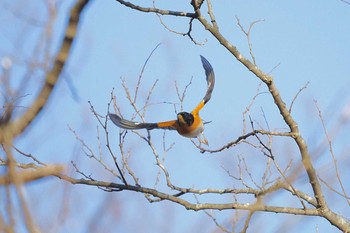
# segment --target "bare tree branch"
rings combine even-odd
[[[298,125],[293,118],[290,113],[285,103],[282,99],[272,77],[266,74],[262,71],[253,63],[247,59],[239,52],[237,48],[230,43],[219,31],[219,30],[209,23],[201,14],[199,9],[195,8],[198,18],[197,18],[210,33],[240,62],[250,71],[258,77],[262,81],[266,84],[270,93],[273,98],[276,105],[279,110],[281,115],[293,134],[292,137],[295,141],[299,149],[304,167],[306,169],[309,179],[311,185],[313,189],[314,194],[317,200],[320,207],[325,210],[329,211],[327,204],[322,191],[321,186],[311,160],[307,145],[304,140],[300,133]]]
[[[89,0],[78,0],[74,7],[72,9],[70,13],[69,23],[68,23],[62,43],[51,70],[46,74],[45,82],[38,95],[35,100],[25,113],[17,119],[1,127],[0,128],[0,142],[4,141],[4,137],[9,134],[11,138],[15,137],[27,128],[30,124],[36,117],[46,104],[62,72],[69,56],[71,48],[76,36],[81,13],[85,7],[89,2]]]
[[[291,103],[289,108],[289,112],[291,113],[293,105],[296,100],[301,92],[306,89],[309,83],[308,81],[303,87],[299,89],[299,90],[294,97]]]
[[[233,141],[226,144],[220,148],[216,149],[208,149],[197,146],[201,151],[201,153],[209,152],[210,153],[215,153],[220,152],[226,149],[228,149],[232,147],[237,145],[242,142],[246,139],[252,136],[254,136],[258,134],[264,135],[279,136],[285,137],[288,136],[290,136],[294,135],[288,132],[276,132],[261,130],[253,130],[253,131],[244,135],[239,136],[238,138]]]
[[[19,176],[16,170],[17,166],[16,167],[17,162],[12,154],[11,147],[12,142],[7,140],[10,140],[6,138],[6,140],[2,145],[7,157],[7,174],[3,179],[4,184],[5,184],[9,187],[10,184],[14,184],[15,190],[18,196],[20,207],[21,208],[23,212],[23,216],[25,223],[26,226],[29,232],[34,233],[40,232],[32,216],[31,215],[26,199],[23,193],[23,180],[24,176]],[[6,193],[10,196],[10,192]]]
[[[179,204],[183,206],[189,210],[196,210],[194,211],[203,210],[214,209],[218,210],[233,209],[250,210],[271,212],[278,213],[293,214],[315,216],[319,216],[321,213],[316,209],[304,209],[288,207],[271,206],[265,205],[246,204],[236,203],[214,204],[209,203],[199,204],[194,204],[189,202],[174,195],[167,194],[154,189],[144,187],[140,186],[124,185],[111,182],[100,181],[83,179],[77,179],[60,174],[61,175],[55,175],[59,178],[67,181],[73,184],[81,184],[94,186],[99,187],[111,188],[119,190],[125,190],[149,194],[162,200],[167,200]]]
[[[16,172],[16,176],[20,177],[22,183],[26,183],[40,179],[45,177],[52,176],[59,173],[63,172],[64,168],[64,166],[60,165],[48,165],[43,167],[35,169],[36,170],[28,171]],[[4,175],[5,176],[0,176],[0,185],[8,185],[12,182],[14,181],[10,180],[8,176]]]
[[[176,11],[168,10],[164,10],[156,8],[148,7],[144,7],[133,4],[133,3],[121,0],[116,0],[116,1],[125,6],[132,9],[147,13],[150,12],[159,14],[164,15],[179,16],[184,17],[195,18],[196,16],[196,14],[192,13]]]
[[[324,122],[323,118],[322,113],[317,103],[317,101],[314,101],[316,107],[318,112],[319,117],[321,121],[324,132],[325,135],[329,146],[329,151],[332,157],[333,164],[335,169],[336,176],[339,184],[342,190],[342,194],[345,198],[348,204],[349,206],[350,204],[350,199],[345,190],[342,180],[340,176],[340,172],[338,168],[338,165],[336,157],[334,153],[331,139],[326,128],[325,122]]]
[[[49,70],[37,97],[24,113],[13,121],[12,114],[17,100],[6,99],[0,119],[0,143],[5,153],[5,157],[0,157],[0,166],[7,167],[7,173],[0,176],[0,185],[4,185],[9,202],[6,207],[9,216],[0,216],[0,230],[14,231],[16,223],[14,207],[11,199],[13,185],[23,214],[23,220],[29,232],[36,232],[37,228],[31,215],[23,193],[24,183],[49,176],[55,176],[69,183],[93,186],[107,192],[129,191],[143,194],[149,202],[170,201],[189,210],[203,210],[222,231],[229,232],[227,226],[219,222],[215,215],[215,210],[234,210],[237,215],[243,211],[247,213],[242,222],[242,232],[246,232],[257,211],[297,215],[318,216],[325,219],[342,231],[349,232],[350,226],[349,220],[339,214],[328,205],[322,189],[325,185],[332,191],[345,198],[350,206],[350,200],[338,169],[338,162],[333,150],[332,140],[326,129],[320,109],[316,104],[326,137],[325,143],[328,147],[341,191],[329,184],[316,172],[306,143],[292,114],[292,108],[300,93],[306,88],[307,84],[297,92],[288,108],[281,96],[272,76],[259,68],[254,55],[250,36],[253,27],[258,21],[251,23],[249,29],[245,31],[237,16],[237,23],[247,38],[249,51],[248,59],[222,34],[214,13],[214,1],[206,0],[191,0],[192,12],[166,10],[157,8],[153,0],[153,7],[146,7],[122,0],[115,1],[132,10],[148,13],[155,13],[164,27],[171,32],[189,37],[195,44],[199,44],[192,36],[194,22],[199,22],[229,53],[258,78],[260,83],[255,95],[243,114],[243,135],[232,137],[233,139],[215,149],[208,149],[194,143],[201,153],[217,153],[230,149],[235,152],[234,147],[243,143],[257,151],[266,167],[255,173],[249,159],[243,154],[237,155],[239,161],[228,169],[223,168],[232,182],[229,186],[217,188],[213,187],[198,188],[182,186],[171,177],[172,170],[167,168],[167,153],[175,146],[174,142],[166,143],[166,136],[164,132],[162,146],[155,140],[156,136],[149,131],[119,131],[119,151],[116,153],[110,143],[108,127],[108,114],[110,105],[113,101],[115,111],[121,112],[112,91],[106,115],[97,113],[90,103],[91,110],[98,122],[96,148],[90,147],[72,130],[77,139],[81,144],[86,156],[100,165],[106,173],[118,178],[115,182],[100,181],[88,173],[84,173],[79,164],[72,161],[73,166],[80,179],[62,173],[63,165],[47,165],[31,154],[23,152],[12,145],[13,139],[24,131],[35,119],[46,105],[69,58],[71,49],[77,34],[81,14],[89,2],[88,0],[77,0],[71,11],[62,43],[52,65],[49,53],[44,54],[45,59],[44,66]],[[264,114],[265,125],[253,120],[259,128],[255,130],[252,119],[250,131],[246,129],[246,114],[250,114],[256,98],[260,95],[260,86],[265,86],[280,114],[280,118],[284,121],[285,125],[271,130]],[[126,144],[130,135],[136,136],[147,148],[146,152],[153,156],[155,183],[145,184],[131,163],[132,151]],[[151,103],[151,98],[157,82],[156,80],[145,98],[140,93],[143,71],[155,48],[145,62],[138,78],[135,89],[130,89],[124,79],[122,85],[133,111],[132,118],[139,117],[144,122],[149,105],[167,102]],[[281,166],[276,161],[278,157],[274,139],[281,138],[294,142],[299,158],[296,163],[291,158],[283,157],[285,163]],[[171,29],[161,20],[163,16],[177,16],[189,20],[188,32],[179,33]],[[288,200],[301,202],[300,208],[283,204],[276,206],[266,200],[282,193]],[[301,177],[306,174],[309,182],[304,182],[313,192],[297,189],[296,179]],[[202,196],[204,198],[221,195],[226,198],[204,204],[199,201]],[[181,94],[176,83],[177,94],[182,107],[190,81]],[[32,163],[19,163],[12,154],[14,150]],[[105,160],[105,152],[113,161],[111,167]],[[126,183],[130,177],[134,184]],[[140,97],[144,102],[139,107]],[[202,14],[202,8],[209,10]],[[193,195],[196,201],[192,203]],[[8,82],[7,76],[3,81]],[[348,1],[340,0],[348,4]]]
[[[249,49],[249,52],[252,60],[255,65],[257,65],[254,54],[253,55],[253,50],[251,40],[251,31],[254,25],[260,22],[262,22],[265,20],[257,20],[251,23],[249,27],[248,31],[245,30],[243,26],[242,26],[238,17],[236,16],[237,23],[243,33],[246,35]]]

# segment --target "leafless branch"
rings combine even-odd
[[[28,178],[25,176],[19,176],[16,170],[17,166],[16,167],[17,162],[12,154],[11,147],[12,143],[11,140],[13,139],[6,138],[6,140],[2,145],[7,157],[7,174],[4,178],[4,184],[8,184],[6,185],[9,186],[9,184],[14,184],[15,190],[18,196],[20,207],[22,209],[23,213],[23,217],[25,222],[26,228],[27,228],[29,232],[37,232],[39,231],[37,226],[32,216],[31,215],[26,199],[23,193],[23,182],[24,182],[22,178]],[[8,193],[6,194],[11,195],[9,191]],[[37,173],[36,176],[38,175]]]
[[[107,150],[108,148],[109,153],[113,159],[115,165],[118,171],[119,175],[116,174],[110,169],[108,167],[102,160],[102,156],[100,156],[100,159],[96,159],[97,158],[92,154],[92,158],[93,158],[97,160],[105,169],[109,171],[114,175],[123,181],[123,183],[127,185],[127,182],[119,165],[116,157],[113,152],[111,147],[110,146],[109,137],[109,133],[107,127],[108,122],[107,120],[107,116],[109,112],[110,104],[112,103],[113,99],[113,93],[111,93],[111,99],[109,103],[108,102],[107,113],[105,117],[99,115],[95,110],[92,104],[90,102],[90,108],[92,112],[104,130],[105,134],[106,144]],[[104,118],[105,119],[103,123],[101,119],[102,118]]]
[[[246,134],[246,127],[247,129],[246,122],[246,116],[250,111],[250,110],[254,103],[257,97],[261,94],[262,94],[264,93],[260,93],[260,89],[262,85],[262,82],[260,82],[256,90],[256,93],[251,100],[251,101],[246,108],[242,115],[243,115],[243,132],[241,133]]]
[[[308,149],[304,139],[301,135],[299,130],[298,125],[291,115],[287,108],[285,103],[282,99],[272,77],[262,71],[253,63],[247,59],[239,52],[237,48],[230,43],[220,32],[210,24],[207,21],[200,13],[197,9],[198,20],[202,23],[205,28],[240,62],[250,71],[258,78],[265,83],[283,119],[288,126],[291,131],[293,135],[292,137],[297,145],[299,149],[303,164],[308,176],[315,196],[321,208],[325,209],[326,212],[331,214],[327,206],[316,172],[312,163]]]
[[[288,207],[271,206],[267,205],[261,205],[257,206],[254,204],[244,203],[246,204],[236,203],[213,204],[209,203],[197,204],[191,203],[178,197],[178,195],[170,195],[151,188],[147,188],[140,186],[126,185],[114,183],[112,182],[98,181],[87,179],[77,179],[63,175],[57,175],[58,178],[63,179],[73,184],[83,184],[93,186],[103,187],[108,188],[113,188],[119,190],[126,190],[148,194],[161,199],[162,200],[167,200],[178,204],[183,206],[189,210],[195,210],[195,211],[208,209],[206,210],[214,209],[218,210],[233,209],[250,210],[271,212],[278,213],[293,214],[315,216],[321,215],[318,209],[304,209]]]
[[[147,12],[155,13],[163,15],[177,16],[184,17],[195,18],[196,16],[196,14],[182,11],[183,12],[179,11],[164,10],[156,8],[150,7],[144,7],[133,4],[133,3],[121,0],[116,0],[116,1],[125,6],[132,9],[143,12]]]
[[[211,5],[211,0],[207,0],[206,3],[207,1],[208,13],[209,17],[210,15],[211,22],[215,28],[219,29],[218,26],[218,24],[217,24],[213,10],[212,3]]]
[[[163,26],[164,28],[170,32],[175,34],[184,36],[188,36],[195,45],[204,45],[207,41],[208,40],[204,40],[204,42],[199,42],[193,38],[192,33],[191,35],[193,24],[193,22],[194,18],[190,18],[189,23],[188,31],[186,32],[182,32],[176,31],[172,29],[168,26],[166,24],[163,20],[161,16],[162,15],[157,14],[157,16],[160,22]]]
[[[16,172],[16,176],[20,177],[22,183],[26,183],[34,181],[45,177],[52,176],[59,173],[62,173],[64,169],[64,165],[46,165],[46,166],[29,171],[24,170],[20,172]],[[11,181],[8,176],[4,175],[0,177],[0,185],[9,185]]]
[[[226,229],[223,225],[221,225],[215,216],[214,211],[212,210],[204,210],[204,212],[215,224],[222,232],[230,233],[230,231]],[[195,196],[197,200],[197,204],[200,204],[196,196]]]
[[[309,84],[309,82],[307,82],[303,87],[299,89],[299,90],[294,97],[291,103],[289,108],[289,112],[291,113],[293,105],[296,100],[301,92],[306,89]]]
[[[137,97],[139,91],[138,90],[140,86],[141,80],[142,79],[145,68],[149,60],[152,56],[153,54],[161,44],[162,43],[158,43],[156,46],[151,52],[145,61],[145,62],[143,66],[139,75],[138,82],[137,80],[136,88],[134,94],[133,102],[136,103]]]
[[[251,31],[254,25],[258,23],[265,21],[263,20],[257,20],[252,22],[249,27],[248,31],[245,30],[243,26],[242,26],[238,17],[236,15],[237,24],[240,28],[242,32],[246,35],[248,43],[249,50],[251,58],[254,64],[257,65],[256,62],[255,57],[253,53],[253,48],[251,41]]]
[[[72,9],[70,15],[69,22],[67,26],[61,46],[57,55],[54,61],[52,68],[46,75],[44,84],[35,100],[24,114],[15,120],[10,122],[4,127],[0,127],[0,142],[4,141],[4,136],[10,134],[12,138],[16,136],[25,130],[41,111],[46,104],[57,82],[69,56],[71,48],[76,36],[78,24],[80,19],[81,13],[85,8],[89,2],[88,0],[78,0],[75,5]]]
[[[240,233],[244,233],[247,232],[249,225],[249,224],[251,220],[253,215],[254,215],[255,211],[253,210],[251,211],[249,211],[248,215],[244,224],[243,228],[240,232]]]
[[[209,153],[215,153],[220,152],[226,149],[228,149],[237,145],[244,141],[248,138],[252,136],[254,136],[258,134],[264,135],[279,136],[284,137],[288,137],[293,136],[293,134],[288,132],[277,132],[261,130],[255,130],[251,132],[244,135],[239,136],[238,138],[226,144],[220,148],[216,149],[208,149],[200,147],[199,146],[199,150],[200,148],[202,153],[208,152]]]
[[[289,129],[289,133],[277,133],[273,136],[286,136],[291,138],[295,141],[300,153],[302,163],[310,182],[317,205],[317,209],[314,210],[319,213],[322,212],[322,216],[342,230],[347,229],[350,225],[340,217],[329,209],[325,200],[317,174],[312,163],[307,145],[299,130],[298,124],[291,115],[289,110],[280,95],[273,78],[268,74],[259,69],[256,65],[255,59],[252,55],[252,48],[251,53],[252,61],[244,57],[237,48],[228,41],[221,33],[215,21],[209,23],[201,11],[201,7],[204,1],[202,0],[192,0],[190,4],[193,6],[194,14],[193,20],[198,20],[204,27],[208,31],[217,39],[219,43],[225,47],[238,61],[266,85],[271,96],[284,121]],[[253,132],[240,137],[217,150],[212,150],[213,152],[221,151],[237,144],[251,136],[255,136],[260,132]],[[128,7],[141,11],[159,13],[158,9],[142,9],[129,5]],[[213,19],[212,10],[210,6],[210,2],[207,1],[210,12],[208,13],[211,20]],[[258,212],[261,206],[254,206]],[[292,193],[296,195],[297,191],[292,189]],[[272,135],[275,133],[267,132],[266,135]],[[169,12],[162,12],[165,16]],[[148,139],[143,136],[144,141]],[[299,194],[297,198],[302,198]],[[304,207],[302,211],[306,211]],[[186,206],[186,208],[192,208],[187,206]],[[314,215],[311,212],[310,215]],[[291,211],[295,213],[294,210]],[[270,151],[266,148],[267,151]]]
[[[175,82],[175,87],[178,98],[180,102],[181,107],[180,108],[182,112],[183,110],[183,103],[186,96],[186,94],[187,90],[192,83],[193,77],[191,77],[191,78],[188,84],[187,84],[182,92],[180,91],[178,85],[176,81]]]
[[[325,135],[328,143],[329,149],[330,155],[331,153],[333,163],[335,170],[336,176],[339,184],[342,190],[342,196],[344,196],[348,204],[349,206],[350,204],[350,200],[348,195],[347,194],[341,178],[340,176],[340,172],[338,168],[337,160],[333,150],[332,142],[330,137],[328,134],[327,127],[326,129],[325,123],[323,119],[322,113],[318,105],[316,99],[314,102],[318,112],[319,117],[321,121],[324,132]]]
[[[188,12],[165,10],[155,7],[145,7],[121,0],[115,0],[124,6],[136,11],[156,13],[163,26],[171,32],[177,33],[169,28],[163,21],[160,15],[185,17],[189,19],[189,29],[187,33],[178,33],[184,36],[188,36],[195,44],[200,44],[192,38],[193,23],[198,22],[247,69],[261,81],[255,95],[243,114],[243,133],[217,149],[205,149],[196,145],[202,153],[217,153],[234,147],[242,143],[246,143],[266,156],[260,156],[266,161],[265,170],[260,170],[262,180],[257,180],[249,162],[243,155],[239,154],[237,167],[226,169],[227,174],[235,183],[227,188],[219,188],[211,187],[200,189],[179,186],[171,179],[171,175],[166,166],[166,155],[173,147],[174,143],[166,144],[166,136],[164,132],[162,147],[157,147],[153,137],[150,131],[119,131],[119,151],[115,152],[110,142],[108,127],[108,115],[110,104],[114,102],[114,110],[120,113],[120,107],[112,92],[106,115],[97,113],[90,102],[91,111],[96,118],[99,125],[97,129],[97,150],[88,145],[73,131],[76,138],[81,144],[85,155],[101,165],[106,170],[120,179],[115,182],[99,181],[81,170],[78,165],[72,162],[77,174],[84,178],[79,179],[63,174],[61,165],[48,165],[38,160],[35,156],[23,152],[12,145],[13,139],[27,128],[46,104],[64,68],[69,56],[70,49],[74,41],[81,13],[89,1],[78,0],[71,12],[69,22],[65,32],[65,36],[52,65],[48,63],[43,65],[50,69],[45,78],[45,83],[36,99],[23,115],[12,122],[12,112],[16,102],[9,102],[1,117],[0,142],[6,153],[7,157],[0,159],[0,166],[7,166],[7,174],[0,177],[0,184],[7,186],[14,184],[19,197],[19,201],[24,214],[26,224],[29,231],[37,231],[34,221],[31,217],[22,191],[24,183],[52,175],[72,184],[79,184],[92,186],[108,192],[127,191],[141,193],[151,202],[170,201],[189,210],[204,210],[207,214],[222,231],[228,231],[216,218],[213,210],[245,210],[248,214],[241,232],[246,231],[255,212],[259,211],[288,214],[314,216],[321,216],[341,230],[345,232],[349,231],[350,225],[349,221],[329,208],[323,193],[320,182],[324,183],[328,188],[345,198],[350,206],[350,200],[343,185],[338,167],[338,162],[333,151],[332,140],[326,129],[320,109],[315,102],[323,126],[338,182],[343,192],[338,191],[322,179],[315,169],[307,145],[291,112],[293,106],[300,93],[306,88],[307,84],[297,92],[288,109],[280,94],[272,76],[259,68],[254,57],[251,39],[251,32],[253,27],[259,20],[251,23],[249,29],[245,30],[237,17],[237,23],[247,38],[250,58],[244,57],[241,52],[222,35],[210,0],[206,1],[208,10],[207,14],[202,14],[202,6],[205,0],[191,0],[190,3],[193,7],[193,12]],[[250,118],[251,132],[247,131],[245,119],[260,92],[261,85],[265,85],[286,126],[279,127],[287,130],[271,130],[264,114],[265,123],[264,127]],[[127,139],[130,134],[135,135],[148,147],[145,153],[152,154],[158,170],[156,175],[153,188],[148,188],[139,179],[137,171],[129,164],[133,151],[127,147]],[[133,111],[132,119],[138,117],[145,121],[147,109],[152,105],[151,100],[157,81],[154,82],[142,104],[139,103],[142,78],[146,65],[152,54],[159,45],[157,45],[145,62],[138,78],[135,89],[130,89],[124,79],[122,85]],[[275,159],[275,152],[272,142],[275,137],[283,137],[294,140],[300,156],[300,166],[292,166],[293,160],[287,161],[285,166],[280,166]],[[298,199],[301,203],[301,208],[285,206],[277,206],[266,204],[265,197],[274,195],[278,190],[293,200]],[[294,180],[303,168],[313,192],[304,192],[294,187]],[[214,194],[233,197],[233,201],[227,201],[223,198],[221,203],[200,203],[198,197],[212,196]],[[31,163],[20,163],[11,155],[13,148],[21,155],[31,159]],[[176,84],[176,89],[182,110],[187,88],[191,84],[192,78],[181,93]],[[118,172],[111,168],[104,159],[105,148],[113,160]],[[13,206],[8,203],[10,226],[14,220]],[[251,198],[249,202],[241,201],[241,196]],[[134,185],[130,184],[125,180],[130,177],[134,180]],[[271,174],[276,168],[278,172],[275,178]],[[197,202],[187,201],[194,195]],[[165,183],[161,192],[159,188],[161,182]],[[5,221],[0,215],[0,226]],[[237,173],[231,174],[231,169],[237,169]],[[11,192],[7,187],[7,196]],[[348,4],[346,0],[340,0]],[[235,187],[238,182],[239,188]],[[258,129],[254,128],[255,123]]]

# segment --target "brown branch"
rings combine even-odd
[[[301,135],[297,124],[294,120],[289,111],[285,103],[282,99],[272,77],[266,74],[262,71],[250,61],[243,56],[238,50],[235,46],[234,46],[221,34],[219,30],[212,25],[201,15],[199,10],[195,9],[198,16],[197,20],[198,19],[206,29],[240,62],[250,71],[258,77],[262,81],[266,84],[283,119],[290,129],[293,137],[299,149],[302,158],[302,162],[306,171],[315,196],[319,205],[319,207],[324,209],[325,211],[328,210],[327,204],[324,197],[319,180],[318,181],[317,175],[312,163],[306,142]]]
[[[250,210],[247,217],[242,230],[241,229],[240,233],[244,233],[247,232],[248,226],[249,228],[249,222],[250,224],[253,215],[255,214],[255,210],[253,209],[254,210]],[[257,206],[262,204],[262,198],[260,197],[259,196],[254,204],[254,205],[258,205]]]
[[[311,185],[316,199],[318,203],[319,207],[325,210],[328,210],[327,204],[322,191],[320,183],[318,179],[317,174],[314,168],[312,163],[310,154],[306,143],[304,139],[301,135],[297,124],[291,115],[285,103],[282,99],[276,86],[271,78],[271,82],[267,84],[267,85],[276,105],[278,108],[285,122],[288,126],[293,134],[293,137],[299,149],[301,156],[303,165],[308,175],[309,181]]]
[[[232,147],[237,145],[246,139],[252,136],[254,136],[258,134],[266,135],[279,136],[285,136],[283,137],[290,136],[294,135],[288,132],[276,132],[261,130],[254,130],[251,132],[238,137],[237,139],[226,144],[220,148],[212,150],[203,148],[198,146],[197,146],[201,151],[201,153],[205,153],[206,152],[211,153],[215,153],[220,152],[226,149],[228,149]]]
[[[34,170],[30,171],[28,171],[16,172],[16,176],[20,179],[22,183],[26,183],[50,176],[60,173],[64,170],[64,166],[60,165],[46,165],[48,166],[38,168]],[[0,176],[0,185],[7,185],[14,182],[6,175],[2,176]]]
[[[205,1],[207,2],[208,12],[209,17],[210,15],[211,22],[215,28],[219,29],[218,26],[217,22],[216,21],[212,6],[211,1],[209,0]]]
[[[313,166],[307,144],[301,134],[297,123],[296,123],[281,97],[272,77],[262,71],[249,60],[244,57],[235,46],[230,43],[220,32],[220,31],[206,20],[201,14],[199,7],[195,4],[196,0],[192,0],[191,2],[198,17],[197,18],[200,23],[229,51],[232,55],[257,77],[266,84],[271,95],[283,119],[290,129],[292,136],[298,147],[302,159],[302,163],[306,171],[315,197],[318,205],[317,207],[321,212],[323,217],[325,217],[331,224],[335,225],[338,229],[346,231],[350,228],[350,223],[340,216],[330,210],[326,202],[316,171]]]
[[[328,207],[324,197],[322,191],[316,172],[313,166],[307,146],[303,138],[300,134],[298,126],[280,95],[272,77],[261,70],[252,62],[241,54],[236,47],[231,44],[220,32],[214,22],[210,23],[201,14],[200,8],[204,1],[202,0],[192,0],[191,3],[194,9],[195,13],[189,13],[183,12],[162,10],[155,8],[144,8],[122,0],[116,0],[120,3],[130,8],[144,12],[151,12],[166,15],[189,17],[198,19],[201,24],[240,62],[250,71],[265,83],[282,117],[290,130],[287,136],[293,137],[299,149],[301,156],[303,165],[307,173],[314,194],[315,200],[310,200],[317,209],[283,207],[273,206],[268,206],[261,204],[243,204],[239,203],[215,204],[206,203],[202,204],[194,204],[179,198],[180,195],[172,195],[161,192],[154,189],[145,188],[140,186],[129,186],[113,183],[81,179],[76,179],[69,177],[58,176],[62,179],[64,179],[74,184],[80,184],[91,185],[113,190],[127,190],[151,195],[162,200],[168,200],[179,204],[183,206],[187,209],[195,210],[212,209],[222,210],[225,209],[239,209],[253,211],[261,211],[317,216],[323,216],[333,224],[343,231],[347,231],[350,227],[350,223],[344,218],[331,211]],[[298,194],[296,190],[290,189],[291,193],[301,198],[303,196]],[[247,137],[255,134],[247,135]],[[143,138],[147,141],[147,137]],[[241,138],[236,144],[242,140]],[[234,141],[232,145],[236,143]]]
[[[148,12],[164,15],[179,16],[183,17],[196,18],[196,14],[182,11],[179,11],[165,10],[152,7],[144,7],[137,5],[133,4],[133,3],[121,0],[116,0],[116,1],[125,6],[132,9],[143,12],[150,13]]]
[[[251,211],[264,211],[278,213],[318,216],[327,216],[335,221],[343,221],[342,224],[350,224],[346,222],[338,215],[332,212],[323,213],[321,209],[303,208],[305,209],[287,207],[271,206],[251,204],[232,203],[220,204],[209,203],[201,204],[193,204],[179,197],[187,193],[200,194],[198,195],[215,193],[218,194],[252,194],[258,197],[260,197],[282,188],[303,199],[315,207],[317,207],[317,201],[306,194],[296,190],[293,190],[288,184],[278,181],[267,189],[260,190],[250,189],[224,189],[220,190],[212,189],[207,189],[199,190],[182,188],[183,193],[173,194],[169,194],[161,192],[155,189],[146,188],[139,185],[128,185],[94,180],[87,176],[86,179],[76,179],[60,173],[51,173],[55,176],[73,184],[80,184],[94,186],[107,191],[118,191],[125,190],[138,192],[156,197],[160,201],[167,200],[182,205],[187,209],[196,211],[201,210],[215,209],[216,210],[237,209]],[[44,167],[32,164],[17,164],[17,166],[23,168],[41,169]]]
[[[121,190],[125,190],[147,194],[151,195],[158,198],[162,200],[167,200],[181,205],[188,210],[192,210],[196,211],[213,209],[218,210],[222,210],[233,209],[261,211],[278,213],[293,214],[313,216],[320,216],[321,214],[318,209],[304,209],[288,207],[284,207],[264,205],[263,204],[259,205],[246,203],[247,204],[237,203],[226,203],[222,204],[210,203],[194,204],[178,197],[176,195],[172,195],[153,189],[140,186],[126,185],[109,182],[100,181],[83,179],[77,179],[61,174],[57,175],[57,177],[73,184],[80,184],[106,188],[110,189]]]
[[[190,18],[189,23],[189,27],[187,32],[179,32],[172,29],[168,26],[165,23],[162,19],[161,15],[157,14],[156,14],[161,24],[162,24],[164,28],[170,32],[175,34],[184,36],[188,36],[195,45],[204,45],[207,41],[205,38],[204,42],[199,42],[195,40],[191,34],[192,30],[193,22],[194,18]]]
[[[11,122],[0,129],[0,142],[4,142],[4,135],[8,135],[12,138],[15,137],[26,129],[37,116],[46,104],[63,70],[69,56],[71,49],[73,43],[76,37],[78,25],[80,19],[81,13],[85,7],[89,2],[89,0],[78,0],[74,7],[71,9],[70,16],[69,20],[62,43],[51,70],[46,74],[45,82],[34,102],[32,104],[24,114],[14,121]]]
[[[19,176],[16,170],[16,166],[17,162],[12,153],[11,147],[12,143],[10,138],[5,138],[6,141],[2,145],[7,157],[7,175],[4,176],[4,184],[14,184],[15,190],[18,196],[20,207],[21,208],[23,212],[23,216],[25,223],[26,226],[29,232],[38,232],[38,228],[36,225],[32,216],[23,192],[22,184],[23,184],[22,176]],[[10,196],[10,192],[6,193]],[[9,187],[9,185],[6,186]]]

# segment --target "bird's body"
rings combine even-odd
[[[215,77],[213,69],[209,62],[201,55],[201,60],[206,74],[206,78],[208,86],[206,94],[203,99],[191,113],[185,112],[181,112],[177,114],[177,119],[169,121],[154,123],[147,123],[135,122],[124,119],[119,116],[115,114],[108,114],[113,123],[117,125],[118,127],[131,130],[144,129],[150,130],[159,128],[162,129],[175,130],[181,135],[189,138],[193,138],[197,137],[200,142],[207,144],[207,142],[205,138],[201,140],[200,136],[201,136],[204,130],[204,124],[200,116],[199,117],[199,112],[210,99],[214,87],[215,81]]]
[[[176,123],[177,125],[176,129],[179,134],[186,137],[191,138],[197,137],[199,135],[204,131],[204,125],[202,120],[197,113],[195,116],[193,113],[182,112],[178,114]]]

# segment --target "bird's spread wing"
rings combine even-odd
[[[207,84],[208,85],[206,94],[203,99],[204,103],[205,104],[210,100],[212,92],[214,88],[215,82],[215,78],[214,71],[211,65],[208,61],[207,59],[202,56],[200,56],[206,76]]]
[[[215,82],[215,78],[214,71],[211,65],[208,61],[207,59],[202,56],[200,56],[201,58],[202,64],[205,71],[207,83],[207,91],[203,99],[199,104],[192,112],[192,114],[198,114],[198,113],[210,99],[211,97],[212,92],[214,88]]]
[[[109,114],[109,116],[112,122],[119,127],[125,129],[135,130],[138,129],[146,129],[150,130],[158,128],[172,130],[176,130],[177,122],[176,120],[166,121],[167,122],[149,123],[135,122],[124,119],[119,116],[115,114]],[[200,56],[206,76],[207,83],[208,87],[207,86],[207,91],[203,99],[199,104],[192,112],[193,115],[198,115],[198,113],[210,99],[211,97],[212,92],[214,88],[215,81],[215,77],[213,69],[210,63],[202,56]]]
[[[171,130],[176,129],[172,126],[177,122],[175,120],[171,121],[155,123],[147,123],[135,122],[124,119],[119,116],[115,114],[109,114],[109,116],[112,122],[119,127],[125,129],[133,130],[140,129],[146,129],[150,130],[158,128],[167,129]]]
[[[162,122],[158,122],[157,125],[158,128],[172,130],[176,130],[175,124],[176,126],[176,120],[172,120],[170,121]]]

